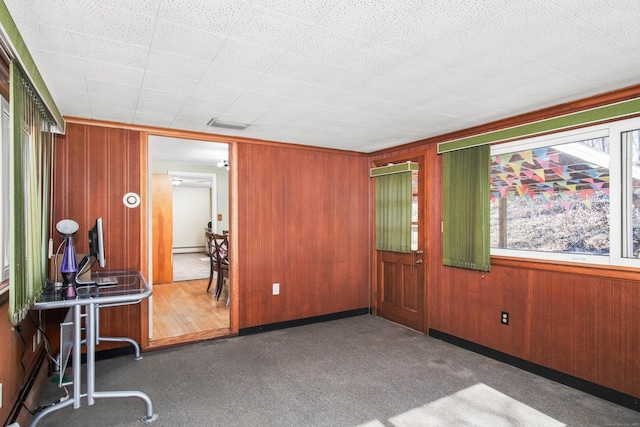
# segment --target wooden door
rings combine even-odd
[[[412,225],[416,228],[417,248],[410,253],[377,251],[376,314],[384,318],[422,332],[426,330],[425,270],[423,249],[424,247],[425,213],[425,204],[423,199],[424,185],[422,177],[426,175],[424,169],[426,165],[424,157],[398,160],[394,158],[394,164],[409,160],[420,164],[420,171],[418,171],[417,184],[413,189],[414,205],[417,209],[417,215],[412,221]]]
[[[153,266],[153,283],[171,283],[173,279],[172,248],[173,248],[173,221],[172,198],[172,187],[171,176],[166,174],[152,174],[152,234],[153,256],[152,262]]]

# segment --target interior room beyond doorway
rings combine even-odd
[[[150,306],[150,347],[193,341],[227,334],[229,329],[229,308],[226,304],[226,287],[218,300],[212,292],[207,292],[210,270],[210,264],[205,241],[205,229],[210,227],[219,232],[229,229],[228,144],[155,136],[149,136],[149,175],[151,207],[150,236],[150,260],[152,275],[153,294]]]

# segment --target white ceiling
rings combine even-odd
[[[634,0],[160,0],[4,0],[62,114],[68,116],[240,136],[357,151],[370,152],[553,105],[640,83],[640,1]],[[242,131],[206,127],[212,117],[251,125]]]

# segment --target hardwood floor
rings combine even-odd
[[[212,290],[206,293],[208,279],[200,279],[153,285],[153,333],[149,346],[153,348],[229,335],[229,309],[226,305],[227,295],[227,286],[224,287],[220,298],[217,302]]]

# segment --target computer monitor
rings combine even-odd
[[[90,229],[88,233],[89,243],[89,255],[99,262],[98,263],[101,268],[106,268],[106,260],[104,248],[104,242],[103,221],[101,217],[96,219],[95,225]]]

